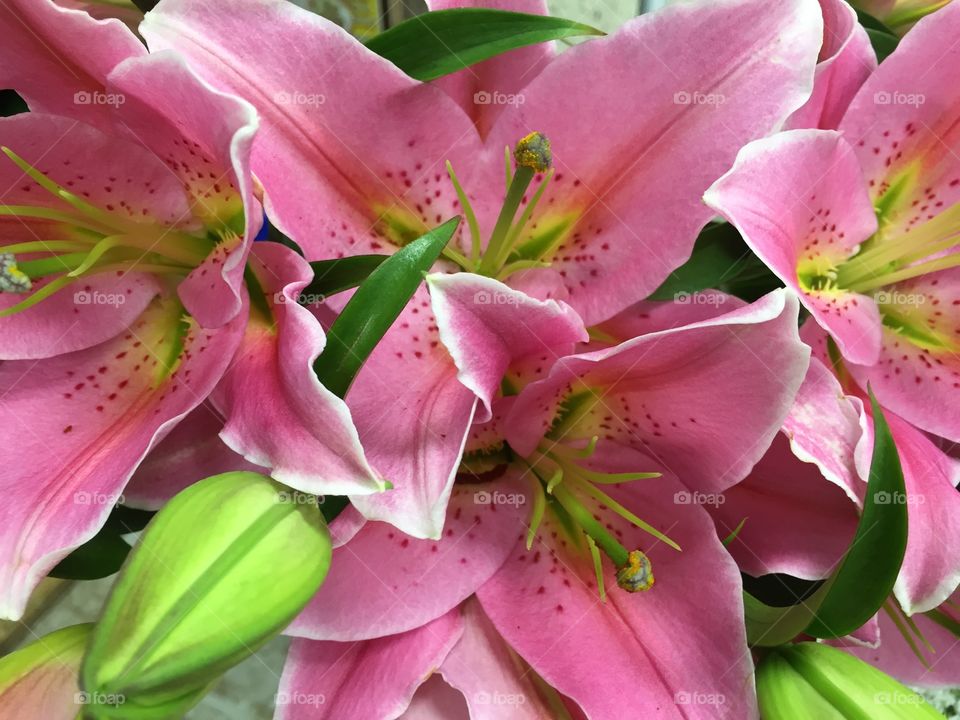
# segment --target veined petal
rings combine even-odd
[[[475,419],[478,423],[490,420],[492,402],[511,363],[536,355],[548,354],[551,361],[571,352],[575,344],[589,339],[581,319],[571,307],[562,302],[536,300],[493,279],[470,273],[438,274],[427,276],[432,305],[442,342],[456,362],[460,382],[475,393],[485,408]]]
[[[738,228],[749,246],[786,285],[797,292],[806,308],[836,340],[843,355],[851,361],[867,364],[876,362],[880,349],[882,320],[873,299],[835,286],[835,269],[877,230],[876,216],[864,186],[862,173],[852,148],[834,131],[796,130],[751,143],[740,151],[735,166],[713,185],[703,199]]]
[[[856,12],[845,0],[820,0],[824,21],[824,40],[815,74],[813,94],[805,104],[788,119],[786,128],[807,128],[836,129],[852,99],[862,84],[877,67],[877,59],[865,29],[859,24]]]
[[[365,640],[408,631],[435,619],[457,606],[497,571],[518,539],[525,536],[524,520],[528,512],[525,490],[528,486],[514,474],[493,483],[457,485],[452,492],[448,517],[442,539],[436,541],[412,539],[384,522],[369,522],[345,545],[335,551],[330,573],[314,600],[292,624],[287,634],[323,640]]]
[[[10,0],[0,5],[0,31],[7,39],[0,48],[0,86],[16,90],[34,111],[53,113],[83,121],[107,129],[113,126],[113,111],[121,100],[110,95],[105,88],[107,76],[114,67],[125,59],[144,55],[146,51],[136,37],[123,23],[116,19],[96,20],[83,11],[62,8],[50,0]]]
[[[186,309],[205,327],[219,327],[241,311],[243,274],[249,248],[262,223],[261,205],[253,198],[253,183],[250,171],[250,153],[258,123],[254,108],[241,99],[215,91],[196,76],[183,59],[171,53],[155,53],[145,57],[127,60],[109,75],[109,87],[126,98],[117,113],[123,128],[160,158],[181,181],[192,202],[190,215],[201,220],[211,232],[220,234],[220,242],[204,263],[194,270],[181,285],[179,292]]]
[[[952,3],[920,21],[901,41],[895,51],[865,83],[854,99],[840,126],[845,138],[855,149],[869,187],[873,204],[883,204],[884,231],[889,235],[905,232],[960,202],[960,163],[957,152],[960,147],[960,95],[950,69],[960,64],[960,49],[953,40],[960,32],[960,4]]]
[[[246,471],[269,475],[268,470],[248,462],[231,450],[218,436],[225,422],[210,402],[206,401],[192,411],[169,432],[150,452],[139,465],[123,492],[125,505],[148,510],[157,510],[186,487],[205,478],[231,471]]]
[[[715,498],[706,495],[705,505],[715,519],[720,538],[728,537],[744,521],[742,528],[728,547],[740,568],[752,576],[781,573],[808,579],[822,579],[833,572],[844,555],[855,533],[858,516],[857,506],[838,488],[825,480],[816,465],[802,461],[795,456],[785,435],[780,434],[746,479]]]
[[[26,112],[18,116],[0,119],[0,143],[69,191],[126,221],[150,221],[162,224],[182,222],[188,213],[183,190],[160,162],[141,147],[103,133],[93,127],[62,117]],[[0,319],[0,359],[37,359],[91,347],[117,335],[140,315],[161,288],[153,277],[132,271],[108,276],[102,275],[84,279],[25,310]],[[71,207],[39,186],[10,159],[0,155],[0,205],[25,206],[61,212]],[[23,243],[46,243],[69,240],[73,231],[66,224],[48,219],[4,215],[0,217],[0,247]],[[24,294],[0,294],[0,307],[10,307],[25,299]],[[47,281],[38,281],[35,287],[42,287]]]
[[[569,301],[589,326],[608,318],[650,294],[677,267],[689,257],[696,235],[712,214],[698,199],[711,182],[731,166],[737,150],[745,143],[773,131],[808,98],[823,30],[818,4],[805,0],[771,3],[758,0],[732,0],[724,3],[702,2],[677,4],[633,20],[609,37],[588,41],[562,54],[523,89],[524,103],[503,111],[487,142],[488,147],[501,149],[534,130],[544,133],[551,141],[556,173],[534,217],[534,234],[557,228],[564,240],[548,258],[553,263],[550,269],[530,271],[530,275],[557,272],[563,279]]]
[[[471,720],[499,720],[508,711],[512,720],[549,720],[555,717],[554,711],[540,696],[532,675],[502,638],[475,598],[470,598],[462,606],[463,634],[442,663],[440,672],[445,680],[462,692],[470,711]]]
[[[343,718],[397,718],[404,713],[418,688],[440,665],[464,631],[459,611],[454,609],[429,623],[404,633],[362,642],[326,642],[298,639],[292,643],[278,691],[276,720],[339,720]]]
[[[6,469],[0,488],[9,501],[0,508],[0,589],[0,616],[18,619],[35,584],[64,556],[97,533],[142,457],[184,416],[204,400],[227,367],[239,343],[246,312],[218,331],[206,331],[183,317],[179,303],[166,298],[155,302],[125,333],[96,347],[38,362],[18,361],[0,363],[0,385],[5,397],[0,409],[0,465]]]
[[[219,386],[215,398],[227,421],[220,435],[227,445],[251,463],[270,468],[272,477],[299,490],[315,494],[363,494],[379,492],[385,485],[368,463],[346,404],[323,386],[314,374],[313,363],[327,343],[321,326],[308,309],[298,303],[302,290],[313,277],[308,264],[292,251],[276,243],[257,243],[251,260],[263,291],[272,304],[272,316],[268,318],[253,312],[236,359]]]
[[[504,108],[510,105],[524,103],[523,88],[532,81],[555,56],[552,43],[541,43],[534,45],[515,49],[436,80],[432,83],[441,88],[454,99],[473,120],[481,137],[486,137]],[[430,0],[427,4],[431,11],[465,7],[480,7],[521,13],[545,15],[549,14],[546,0]]]
[[[671,502],[683,486],[666,477],[630,485],[628,504],[643,508],[645,516],[682,546],[683,552],[675,551],[617,517],[608,517],[618,538],[629,547],[641,547],[651,561],[657,583],[646,592],[631,594],[618,588],[612,566],[605,562],[606,603],[598,599],[594,568],[583,543],[575,553],[574,539],[562,524],[546,518],[533,548],[528,551],[521,539],[500,571],[477,592],[481,605],[507,643],[551,685],[580,705],[589,718],[627,718],[642,710],[661,718],[714,717],[757,718],[757,712],[742,614],[742,588],[739,571],[718,540],[710,518],[701,507]]]
[[[883,330],[881,354],[874,366],[846,365],[861,387],[871,386],[881,403],[918,427],[956,442],[960,442],[960,267],[929,274],[885,288],[875,296],[884,302],[881,307],[889,319]]]
[[[507,441],[522,456],[529,455],[548,431],[564,402],[579,402],[576,420],[562,430],[564,441],[582,440],[597,436],[600,443],[628,449],[650,460],[645,470],[659,469],[672,474],[693,490],[720,492],[742,480],[764,453],[786,417],[808,365],[809,349],[799,341],[796,326],[798,305],[794,297],[778,290],[753,304],[709,320],[634,338],[611,348],[563,358],[554,365],[547,378],[527,387],[514,404],[506,424]]]
[[[480,158],[481,146],[474,124],[443,90],[413,80],[331,22],[284,0],[229,0],[212,5],[201,0],[172,0],[148,14],[141,28],[153,51],[170,48],[181,52],[200,75],[217,87],[243,97],[255,106],[263,122],[252,155],[252,169],[265,187],[270,220],[299,243],[311,260],[366,252],[383,253],[460,212],[455,192],[447,177],[443,162],[450,160],[468,189],[490,186],[503,177],[502,160],[494,168]],[[251,33],[250,28],[271,27],[269,35]],[[482,217],[485,212],[479,199],[474,206]]]

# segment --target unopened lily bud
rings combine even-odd
[[[757,691],[762,717],[766,720],[804,720],[815,717],[861,717],[873,720],[944,720],[942,716],[919,695],[879,670],[851,655],[833,647],[817,643],[801,643],[777,648],[764,658],[756,672]]]
[[[533,132],[522,139],[517,143],[514,152],[514,156],[518,167],[527,167],[532,169],[536,172],[546,172],[552,165],[552,153],[549,139],[544,135],[538,132]]]
[[[92,624],[85,624],[64,628],[48,635],[0,659],[0,718],[42,718],[46,720],[74,720],[83,709],[86,698],[80,691],[77,681],[79,667]]]
[[[208,478],[182,491],[157,514],[129,558],[97,624],[81,672],[81,688],[92,697],[124,695],[127,716],[177,717],[198,701],[223,672],[250,655],[289,624],[315,594],[327,574],[331,555],[330,536],[314,497],[295,493],[260,474],[235,472]],[[108,708],[87,710],[90,717],[115,717]]]

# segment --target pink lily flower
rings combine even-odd
[[[731,162],[738,147],[779,127],[808,97],[822,29],[820,9],[813,0],[734,0],[677,7],[635,20],[608,38],[588,42],[556,57],[544,49],[518,50],[430,85],[413,80],[329,22],[278,0],[230,0],[213,5],[195,0],[163,0],[140,27],[152,50],[178,49],[207,81],[253,102],[263,120],[252,153],[252,168],[265,187],[267,214],[314,259],[368,252],[388,254],[428,227],[463,211],[473,227],[454,242],[436,269],[451,274],[417,296],[360,373],[347,400],[371,463],[396,486],[390,493],[353,500],[368,519],[388,520],[415,538],[440,538],[453,481],[472,419],[487,420],[505,366],[542,354],[564,356],[584,332],[569,307],[589,326],[604,321],[651,293],[688,255],[710,212],[698,201],[702,192]],[[453,304],[473,308],[472,319],[460,326],[444,318]],[[519,148],[529,167],[503,169],[504,148]],[[542,3],[501,2],[496,7],[542,11]],[[634,73],[636,67],[660,67],[668,59],[671,72]],[[569,326],[562,337],[543,325],[561,322]]]
[[[806,370],[808,351],[796,333],[796,300],[781,292],[713,319],[633,337],[651,318],[643,305],[601,326],[602,339],[545,367],[534,363],[508,374],[508,383],[529,383],[516,395],[498,400],[492,422],[474,426],[450,503],[443,537],[437,541],[414,539],[379,521],[342,533],[326,584],[288,631],[297,636],[281,687],[280,718],[397,717],[433,668],[462,693],[473,717],[492,717],[503,708],[487,707],[483,692],[526,696],[525,707],[510,708],[519,717],[554,716],[544,709],[547,700],[571,703],[588,718],[617,718],[640,706],[661,718],[719,711],[733,718],[757,715],[743,621],[740,578],[705,509],[690,498],[694,493],[723,493],[747,474],[777,433]],[[361,671],[376,669],[379,682],[362,694],[351,687]],[[310,707],[294,699],[312,694],[327,697],[324,706]],[[531,687],[542,685],[550,689],[543,700]],[[477,651],[478,662],[462,662]],[[711,364],[697,362],[709,352]]]
[[[346,406],[317,382],[310,365],[325,343],[319,323],[294,300],[311,277],[308,263],[281,246],[265,242],[249,253],[262,213],[249,171],[249,152],[257,121],[253,108],[243,101],[210,89],[169,52],[150,56],[119,21],[104,21],[45,2],[9,2],[0,9],[0,22],[12,40],[0,49],[0,85],[18,89],[36,111],[0,120],[0,142],[6,154],[0,167],[0,289],[0,395],[0,463],[5,469],[0,486],[7,498],[0,513],[0,615],[19,618],[32,588],[64,556],[97,533],[144,455],[220,386],[231,437],[256,430],[262,415],[231,396],[231,389],[270,405],[276,433],[293,433],[322,416],[326,433],[292,453],[270,446],[259,457],[277,477],[310,492],[377,492],[384,484],[366,462]],[[247,289],[243,274],[249,258],[250,274],[269,295]],[[259,374],[238,388],[237,375],[253,366]]]
[[[952,41],[960,29],[960,5],[951,5],[920,22],[895,51],[865,83],[842,120],[839,131],[791,131],[744,147],[734,168],[707,192],[706,201],[739,228],[750,246],[790,288],[796,291],[817,322],[832,335],[854,379],[864,388],[869,382],[883,405],[919,428],[954,441],[960,439],[960,301],[960,255],[958,250],[960,171],[953,148],[960,140],[954,121],[960,108],[960,97],[954,84],[935,69],[960,59],[960,50]]]

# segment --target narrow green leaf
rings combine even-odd
[[[861,10],[857,10],[859,22],[864,27],[879,61],[881,62],[893,52],[898,45],[900,38],[891,28],[876,18]]]
[[[587,25],[555,17],[503,11],[481,8],[460,8],[431,12],[414,17],[371,39],[366,43],[369,49],[387,59],[413,78],[424,81],[438,78],[516,48],[569,37],[604,35],[602,31]],[[485,91],[481,88],[475,101],[483,104]]]
[[[386,255],[370,255],[352,256],[336,259],[319,261],[310,263],[314,273],[314,278],[309,285],[303,289],[302,295],[309,296],[322,296],[327,297],[357,287],[390,256]]]
[[[831,581],[831,585],[806,633],[821,638],[841,637],[848,634],[864,624],[879,610],[893,589],[905,554],[908,524],[906,491],[898,452],[881,408],[870,390],[875,440],[864,507],[853,542]]]
[[[89,541],[76,549],[58,563],[50,573],[52,577],[71,580],[92,580],[110,576],[119,571],[131,549],[129,544],[113,531],[102,531]]]
[[[402,311],[423,280],[423,276],[438,258],[458,227],[461,218],[455,217],[399,250],[370,274],[347,304],[327,334],[328,345],[313,366],[320,381],[329,389],[340,397],[344,397],[364,362]]]

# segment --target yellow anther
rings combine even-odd
[[[654,584],[654,576],[649,558],[641,550],[634,550],[628,553],[628,562],[617,571],[617,582],[619,587],[629,592],[635,592],[649,590]]]

